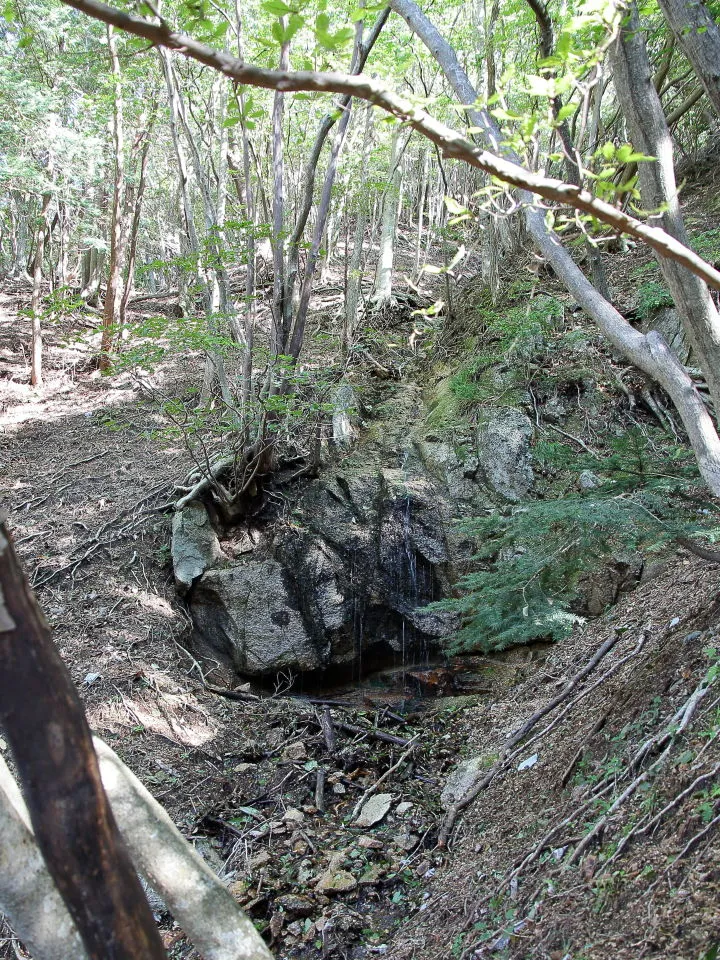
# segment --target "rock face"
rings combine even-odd
[[[533,485],[533,475],[531,463],[530,440],[533,434],[532,424],[528,417],[520,411],[512,408],[502,408],[488,415],[479,431],[478,444],[480,464],[488,482],[496,492],[510,500],[516,501],[525,497]]]
[[[447,595],[472,548],[454,528],[452,521],[477,514],[490,500],[519,497],[532,483],[528,446],[531,430],[528,419],[517,411],[499,411],[484,429],[489,448],[458,452],[439,439],[386,436],[371,449],[358,448],[308,483],[294,501],[288,521],[269,521],[253,550],[230,561],[231,543],[243,539],[243,530],[230,531],[225,554],[202,507],[193,503],[174,522],[173,558],[179,587],[187,591],[198,651],[219,658],[243,675],[264,676],[287,670],[313,672],[335,667],[357,672],[384,664],[390,657],[409,665],[425,658],[439,639],[454,629],[451,615],[427,610],[426,605]]]

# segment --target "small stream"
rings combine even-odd
[[[426,710],[441,698],[463,697],[492,698],[501,690],[514,685],[544,663],[553,644],[537,642],[533,644],[496,653],[459,655],[454,657],[425,659],[422,663],[410,664],[401,662],[370,671],[360,677],[329,673],[321,677],[298,677],[293,693],[340,702],[360,709],[388,708],[401,714]]]

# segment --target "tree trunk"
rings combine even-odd
[[[674,173],[672,141],[661,103],[653,82],[637,9],[633,4],[616,40],[609,49],[616,91],[635,149],[644,154],[656,158],[654,162],[639,163],[639,177],[643,206],[650,210],[662,210],[661,221],[664,229],[683,244],[688,244]],[[658,263],[671,293],[697,362],[705,377],[715,405],[716,416],[720,418],[720,317],[705,283],[680,265],[663,257],[658,257]]]
[[[166,955],[141,886],[120,835],[102,786],[91,736],[75,687],[53,644],[48,627],[18,563],[6,527],[0,523],[0,715],[19,772],[35,836],[49,870],[83,940],[90,960],[164,960]]]
[[[686,429],[703,478],[714,495],[720,495],[720,439],[714,424],[700,396],[688,374],[657,333],[643,335],[634,329],[585,277],[555,233],[548,228],[544,212],[533,205],[533,196],[526,191],[518,191],[525,204],[525,220],[526,226],[537,247],[577,302],[596,323],[607,338],[624,356],[663,386],[673,401]],[[412,0],[390,0],[391,7],[403,17],[436,58],[461,103],[466,105],[475,104],[478,98],[453,49]],[[469,109],[467,114],[493,151],[515,160],[503,145],[503,137],[494,120],[486,110]]]
[[[352,255],[349,266],[348,287],[345,306],[345,320],[343,340],[343,348],[346,352],[352,343],[357,319],[358,304],[361,291],[362,277],[362,259],[365,233],[367,222],[368,199],[366,186],[371,143],[372,119],[372,106],[368,105],[365,112],[365,126],[363,142],[359,188],[356,195],[357,209]]]
[[[124,239],[125,233],[123,219],[125,188],[124,135],[123,122],[123,107],[120,66],[113,27],[108,26],[107,31],[108,48],[110,56],[114,90],[113,111],[113,147],[115,158],[115,168],[110,238],[109,270],[104,307],[103,324],[99,363],[100,370],[106,371],[110,368],[112,345],[120,317],[122,290],[122,274],[124,258]]]
[[[713,106],[716,114],[720,117],[720,29],[705,4],[699,0],[658,0],[663,14],[687,58],[691,63]]]
[[[400,161],[401,131],[399,127],[393,137],[390,167],[390,177],[383,204],[380,241],[373,302],[376,307],[381,307],[391,299],[394,256],[394,247],[397,229],[402,181],[402,167]]]
[[[33,282],[31,302],[32,330],[31,381],[32,386],[41,386],[43,382],[42,362],[43,358],[42,323],[42,312],[41,308],[42,298],[42,268],[46,238],[48,230],[47,219],[47,213],[51,199],[51,192],[43,194],[42,207],[38,217],[38,221],[33,269]]]
[[[139,174],[137,190],[135,197],[132,221],[130,228],[128,245],[126,274],[118,318],[120,326],[125,326],[127,308],[134,284],[139,229],[146,182],[147,162],[149,154],[150,140],[154,122],[154,117],[144,135],[139,164]]]
[[[273,218],[272,223],[274,280],[273,295],[273,325],[271,337],[271,351],[274,358],[286,352],[290,331],[292,303],[288,301],[285,279],[285,241],[284,234],[285,212],[284,179],[284,149],[283,134],[284,94],[280,91],[276,91],[274,96],[272,118],[272,164],[273,186]],[[289,65],[289,43],[281,45],[279,70],[287,70]],[[284,30],[285,24],[284,18],[279,19]]]

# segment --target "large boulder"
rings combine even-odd
[[[289,669],[308,673],[337,667],[356,673],[392,662],[400,667],[424,661],[457,626],[452,615],[427,608],[432,602],[448,596],[458,575],[463,572],[476,547],[454,521],[476,515],[499,495],[512,501],[521,498],[533,484],[529,445],[533,431],[529,419],[517,409],[499,409],[488,413],[477,435],[454,447],[441,437],[414,437],[393,419],[393,429],[375,431],[372,444],[358,445],[339,462],[326,467],[316,479],[304,483],[282,518],[271,511],[252,522],[263,530],[250,552],[239,554],[238,543],[250,543],[249,532],[239,527],[228,531],[224,552],[203,507],[194,505],[175,518],[173,552],[177,581],[187,594],[198,649],[233,666],[241,674],[263,676]],[[336,409],[344,417],[355,405],[351,393],[338,394]],[[338,448],[353,438],[343,418],[335,422]],[[414,394],[405,401],[419,402]]]
[[[317,670],[324,661],[323,651],[317,649],[306,630],[282,565],[273,559],[248,561],[226,569],[207,571],[193,591],[191,608],[196,631],[209,649],[222,655],[240,674],[259,675],[277,672],[287,668],[308,671]]]

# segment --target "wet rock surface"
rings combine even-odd
[[[297,492],[281,520],[277,514],[253,518],[255,537],[252,550],[240,553],[229,545],[223,553],[223,540],[250,542],[243,530],[213,531],[203,507],[193,503],[175,518],[173,547],[176,581],[187,594],[197,650],[248,676],[269,676],[284,670],[315,674],[333,668],[364,672],[392,659],[404,663],[425,661],[454,627],[452,615],[428,609],[428,605],[447,596],[473,549],[457,530],[454,521],[473,515],[497,498],[515,500],[528,490],[533,480],[529,457],[530,421],[522,412],[507,408],[493,412],[470,444],[457,449],[439,438],[414,435],[410,429],[376,430],[373,442],[359,443],[353,451],[330,465]]]

